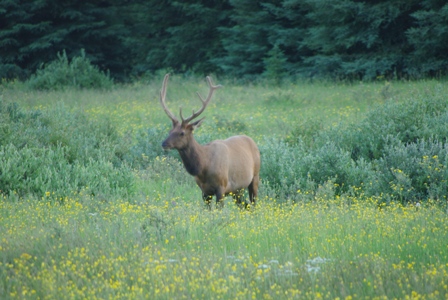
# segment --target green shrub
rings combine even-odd
[[[92,65],[90,61],[86,56],[85,51],[81,49],[81,56],[74,57],[70,62],[64,50],[62,54],[58,53],[58,59],[42,66],[27,82],[28,86],[33,89],[45,90],[56,89],[61,89],[66,87],[85,88],[100,88],[107,89],[113,87],[113,82],[108,73],[101,72],[96,66]]]
[[[261,177],[266,190],[271,194],[281,195],[286,199],[303,199],[303,195],[294,195],[294,190],[299,190],[304,194],[313,197],[324,187],[326,191],[338,195],[350,194],[380,197],[387,200],[397,200],[403,203],[420,201],[429,198],[446,202],[448,191],[448,149],[448,103],[444,94],[436,89],[403,102],[390,101],[373,109],[361,120],[328,128],[322,127],[320,122],[301,122],[286,140],[266,140],[260,147],[262,154],[262,164]]]
[[[166,137],[168,132],[168,128],[149,128],[146,130],[142,130],[138,132],[136,137],[136,141],[125,155],[124,158],[128,164],[134,167],[134,168],[143,169],[147,168],[156,157],[164,155],[168,155],[173,151],[165,152],[161,146],[162,142]]]
[[[32,110],[26,112],[21,110],[16,103],[2,105],[7,108],[3,114],[3,122],[0,123],[9,134],[0,135],[0,144],[6,144],[11,143],[20,148],[26,145],[30,148],[37,147],[51,147],[60,146],[67,147],[66,157],[70,163],[76,160],[86,163],[90,159],[96,159],[100,156],[105,157],[116,165],[120,164],[123,156],[127,151],[128,146],[126,141],[118,135],[117,131],[111,122],[106,119],[94,122],[89,120],[85,114],[78,112],[69,112],[64,105],[57,105],[53,108],[46,111]]]
[[[294,145],[275,139],[267,139],[260,147],[262,158],[262,166],[260,175],[266,188],[281,199],[283,197],[294,200],[301,195],[296,195],[298,190],[302,194],[315,195],[320,187],[327,185],[328,181],[332,183],[331,190],[335,195],[339,195],[349,192],[351,188],[361,186],[366,179],[373,177],[373,171],[371,165],[367,162],[363,160],[358,162],[352,160],[350,153],[339,148],[333,143],[330,142],[317,149],[309,149],[301,139]]]
[[[273,138],[269,138],[260,143],[259,148],[261,156],[262,166],[260,172],[260,176],[264,183],[276,188],[284,187],[285,188],[296,184],[296,179],[303,177],[303,173],[301,167],[305,152],[304,148],[300,148],[301,144],[300,144],[295,147],[290,146],[289,144],[279,139]]]
[[[387,194],[390,198],[404,202],[416,202],[427,198],[446,201],[448,193],[448,144],[435,140],[422,140],[415,143],[406,143],[399,142],[385,148],[385,154],[376,163],[375,181],[376,183],[375,189],[368,191],[369,194],[377,194],[381,191],[383,194]]]
[[[307,146],[312,146],[314,143],[317,136],[323,129],[323,121],[317,116],[312,116],[314,117],[307,118],[303,120],[298,124],[296,124],[296,127],[292,130],[290,134],[286,139],[287,142],[291,144],[297,144],[300,140],[304,142]]]
[[[14,192],[20,196],[29,195],[45,196],[59,199],[68,196],[73,193],[87,190],[89,194],[98,195],[125,195],[131,192],[133,187],[133,180],[131,171],[123,167],[119,169],[114,168],[110,161],[103,158],[95,160],[91,159],[86,163],[82,163],[78,161],[71,163],[67,162],[67,148],[60,146],[52,148],[31,148],[25,147],[20,149],[10,143],[10,145],[0,146],[0,181],[1,193],[8,194]]]
[[[381,158],[384,154],[384,150],[390,141],[389,136],[395,137],[400,141],[404,143],[414,143],[422,139],[427,139],[434,138],[445,142],[448,135],[448,103],[444,95],[438,90],[434,94],[428,93],[403,102],[398,102],[390,101],[370,111],[363,120],[348,126],[340,125],[321,132],[316,139],[319,146],[332,139],[338,146],[350,152],[354,160],[361,158],[372,160]]]
[[[342,193],[347,191],[350,186],[356,186],[360,184],[360,179],[357,175],[355,162],[350,158],[350,153],[338,147],[333,142],[328,142],[328,143],[313,151],[308,152],[302,163],[303,172],[315,182],[321,185],[330,180],[334,183],[335,193],[339,195]],[[351,173],[355,171],[355,175]]]
[[[64,107],[60,105],[51,110],[45,111],[34,110],[24,111],[17,104],[0,102],[0,191],[7,194],[14,192],[20,195],[33,194],[40,196],[46,192],[51,192],[61,197],[88,187],[91,193],[104,194],[117,193],[121,195],[131,193],[133,188],[133,176],[131,171],[123,160],[123,156],[127,151],[126,141],[118,135],[111,123],[106,120],[101,122],[92,122],[84,115],[80,113],[70,113]]]

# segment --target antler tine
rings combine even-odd
[[[174,114],[170,112],[165,103],[166,97],[166,93],[167,89],[168,81],[170,75],[169,73],[165,75],[161,91],[160,92],[160,102],[165,112],[168,116],[173,122],[178,122],[178,120],[174,115]]]
[[[205,101],[201,96],[198,91],[197,94],[199,97],[202,103],[202,105],[201,109],[197,112],[196,113],[193,109],[193,114],[189,117],[187,119],[183,119],[182,114],[180,111],[182,122],[189,122],[194,119],[198,117],[205,109],[208,105],[213,95],[215,90],[222,87],[221,85],[214,85],[214,84],[211,77],[207,75],[206,79],[208,83],[209,87],[209,93]]]

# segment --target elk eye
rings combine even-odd
[[[184,136],[186,134],[184,132],[180,132],[180,136]]]

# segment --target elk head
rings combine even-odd
[[[184,120],[182,113],[182,108],[180,108],[180,116],[181,120],[180,122],[167,107],[165,102],[166,100],[166,94],[169,76],[167,73],[165,76],[160,94],[160,102],[165,112],[172,122],[172,128],[167,138],[163,141],[162,146],[166,151],[173,148],[179,150],[184,149],[192,143],[193,137],[192,132],[193,134],[194,129],[200,126],[204,118],[191,122],[195,119],[203,112],[208,105],[212,97],[215,90],[221,87],[221,85],[214,85],[211,77],[207,76],[206,78],[210,89],[207,98],[204,100],[201,95],[197,93],[202,103],[202,107],[196,113],[193,109],[192,115]]]

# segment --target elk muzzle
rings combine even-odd
[[[171,144],[168,140],[169,139],[167,139],[163,141],[162,144],[162,148],[166,151],[167,151],[173,148]]]

